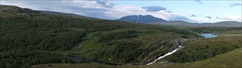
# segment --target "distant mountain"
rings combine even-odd
[[[197,22],[197,21],[189,19],[189,18],[182,16],[173,16],[169,18],[169,21],[183,21],[192,23]]]
[[[151,24],[155,24],[165,25],[172,26],[209,26],[224,27],[242,27],[242,23],[241,22],[233,21],[225,21],[213,23],[191,23],[183,21],[168,21],[170,22],[166,22],[154,23]]]
[[[166,22],[166,20],[159,18],[157,18],[151,15],[132,15],[128,16],[125,16],[119,19],[117,19],[117,20],[129,22],[140,23],[148,23],[161,22]]]
[[[223,22],[211,23],[204,23],[199,25],[204,26],[215,26],[228,27],[242,27],[242,23],[241,22],[233,21],[221,21]]]
[[[155,16],[149,15],[132,15],[128,16],[125,16],[119,19],[117,19],[117,20],[129,22],[138,23],[153,24],[167,25],[170,26],[209,26],[224,27],[242,27],[242,23],[241,22],[233,21],[225,21],[213,23],[191,23],[189,22],[193,22],[193,21],[187,18],[180,16],[182,17],[177,17],[169,21],[167,21],[163,19],[154,17]]]

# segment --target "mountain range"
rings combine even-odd
[[[233,21],[226,21],[211,23],[197,23],[185,22],[189,19],[185,18],[183,18],[175,19],[171,21],[167,21],[163,19],[155,17],[151,15],[128,15],[130,16],[126,16],[119,18],[121,19],[117,19],[117,20],[136,23],[152,24],[166,25],[171,26],[210,26],[225,27],[242,27],[242,23],[241,22]]]
[[[170,22],[166,22],[154,23],[151,24],[155,24],[163,25],[172,26],[198,26],[209,27],[207,26],[216,27],[242,27],[242,23],[241,22],[233,21],[225,21],[213,23],[192,23],[181,21],[168,21]]]
[[[128,16],[125,16],[119,19],[117,19],[117,20],[129,22],[140,23],[144,23],[149,24],[147,23],[161,22],[166,22],[166,20],[159,18],[157,18],[151,15],[132,15]]]

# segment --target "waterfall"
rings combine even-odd
[[[161,59],[174,53],[181,48],[183,47],[181,46],[177,46],[179,47],[173,50],[174,51],[169,52],[164,55],[159,57],[153,61],[145,65],[150,65]]]

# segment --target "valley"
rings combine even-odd
[[[154,68],[158,67],[171,68],[182,67],[186,68],[203,67],[207,67],[241,67],[241,57],[242,37],[242,27],[226,26],[172,26],[129,22],[114,20],[108,20],[100,19],[78,15],[65,13],[43,11],[39,11],[26,8],[21,8],[16,6],[0,5],[0,55],[0,68],[29,68],[27,67],[36,68],[90,68]],[[210,33],[216,35],[208,38],[201,35],[203,33]],[[146,22],[147,22],[146,17],[153,17],[151,16],[144,16]],[[153,19],[159,21],[165,21],[158,19]]]
[[[50,64],[52,68],[67,67],[77,68],[80,67],[87,67],[94,68],[98,67],[111,68],[155,68],[159,67],[164,68],[178,68],[176,67],[183,68],[193,68],[214,67],[222,67],[229,68],[233,67],[234,68],[241,67],[240,63],[241,63],[242,60],[241,55],[241,44],[240,46],[242,39],[241,40],[242,35],[240,34],[220,34],[218,38],[205,39],[199,40],[183,40],[186,41],[182,43],[186,44],[184,47],[184,48],[177,52],[173,55],[169,56],[168,57],[154,63],[155,64],[147,65],[132,65],[128,64],[124,65],[114,65],[116,66],[109,65],[105,65],[97,63],[92,63],[94,62],[89,63],[71,64]],[[200,60],[193,62],[185,62],[179,63],[167,61],[168,58],[169,60],[169,57],[175,57],[177,53],[178,54],[181,55],[184,53],[180,53],[178,52],[189,51],[186,49],[190,49],[190,46],[192,46],[197,43],[200,47],[202,43],[211,41],[212,39],[214,42],[207,43],[209,44],[207,45],[212,44],[212,46],[207,47],[210,49],[224,48],[222,47],[231,48],[233,49],[231,50],[229,50],[213,57],[204,60]],[[33,68],[41,68],[46,67],[46,64],[42,64],[40,65],[35,65],[31,67]],[[232,39],[236,38],[238,40],[229,40],[235,42],[229,42],[228,39]],[[197,53],[199,54],[206,55],[202,53],[201,53]],[[194,58],[187,58],[190,59],[196,59]],[[209,53],[208,52],[204,51],[205,53]],[[228,38],[226,39],[221,39],[223,38]],[[198,50],[198,52],[203,52],[201,51],[200,51]],[[224,45],[219,45],[219,44],[223,44]],[[233,45],[237,45],[235,46],[231,46]],[[178,56],[176,57],[180,57],[182,56]],[[189,45],[192,44],[194,44],[193,45]],[[231,43],[232,45],[230,45]],[[216,51],[218,51],[217,49]],[[210,54],[206,54],[208,55]],[[225,43],[227,44],[224,44]],[[226,46],[227,45],[229,46]]]

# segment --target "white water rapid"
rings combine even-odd
[[[164,55],[159,57],[153,61],[145,65],[150,65],[161,59],[174,53],[181,48],[183,47],[181,46],[179,46],[179,47],[172,51],[167,53]]]

